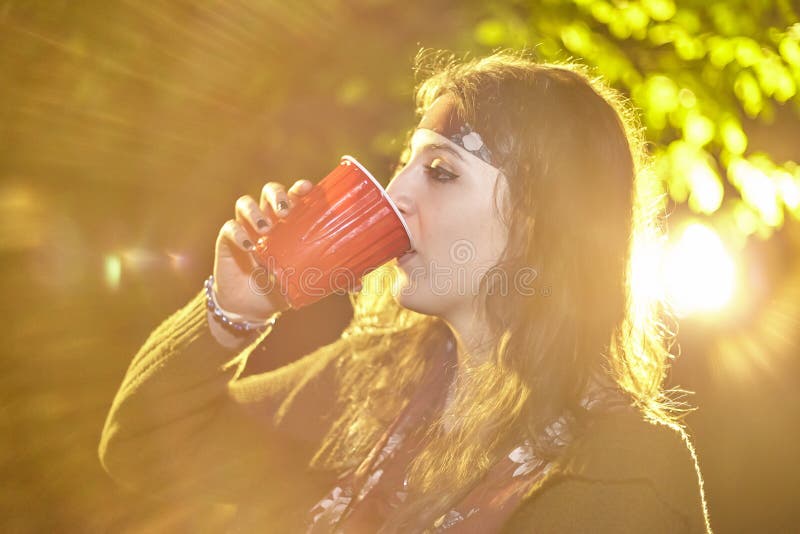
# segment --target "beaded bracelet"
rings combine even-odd
[[[204,283],[207,308],[211,311],[216,319],[229,329],[242,333],[256,332],[261,333],[265,332],[268,328],[272,328],[281,314],[277,312],[264,322],[257,322],[248,320],[235,313],[224,311],[218,304],[213,289],[214,278],[212,273]]]

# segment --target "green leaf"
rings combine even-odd
[[[474,32],[475,40],[480,44],[487,47],[494,47],[502,45],[507,41],[508,35],[508,29],[506,24],[500,20],[490,19],[479,23]]]

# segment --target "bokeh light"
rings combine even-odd
[[[685,228],[680,237],[665,253],[663,271],[666,298],[678,314],[684,316],[696,313],[718,311],[731,301],[736,285],[736,264],[717,233],[707,226],[693,222]]]
[[[120,284],[122,271],[122,262],[118,254],[109,254],[104,259],[104,280],[107,288],[113,291],[117,290]]]
[[[637,239],[634,245],[631,264],[631,286],[634,306],[638,308],[647,307],[658,301],[668,303],[679,318],[696,314],[722,311],[731,301],[736,289],[737,279],[737,268],[735,260],[717,233],[705,224],[694,222],[686,225],[682,231],[676,233],[672,241],[644,236]]]

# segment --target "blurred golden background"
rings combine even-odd
[[[8,532],[220,532],[226,512],[184,503],[154,503],[115,486],[102,470],[96,452],[103,421],[127,365],[150,331],[199,290],[210,270],[215,236],[240,194],[257,194],[264,181],[318,180],[347,152],[357,157],[386,184],[408,128],[414,126],[412,58],[421,46],[481,55],[498,47],[534,47],[543,60],[578,58],[627,94],[641,110],[656,163],[655,196],[661,194],[670,213],[671,242],[637,255],[637,291],[669,298],[681,315],[679,353],[668,383],[697,392],[688,400],[699,408],[686,418],[700,458],[713,527],[718,532],[787,532],[799,529],[800,467],[796,459],[800,437],[800,166],[800,8],[790,0],[572,0],[391,2],[387,0],[271,1],[132,1],[0,0],[0,279],[3,285],[2,436],[0,463],[4,479],[0,530]],[[273,369],[335,338],[349,319],[348,299],[334,296],[309,309],[287,313],[248,372]]]

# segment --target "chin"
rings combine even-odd
[[[442,303],[440,298],[419,289],[419,287],[414,288],[407,285],[407,280],[401,280],[393,289],[393,298],[400,306],[414,312],[426,315],[439,316]]]

